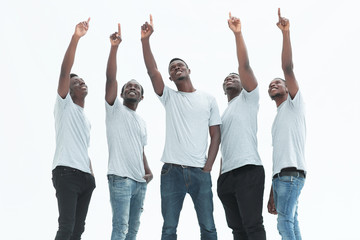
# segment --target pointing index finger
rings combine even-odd
[[[229,12],[229,19],[233,18],[232,17],[231,12]]]
[[[278,8],[278,13],[279,19],[281,19],[281,15],[280,8]]]
[[[87,21],[86,21],[88,24],[91,18],[89,17]]]
[[[153,26],[153,18],[151,14],[150,15],[150,25]]]
[[[118,34],[120,37],[121,33],[121,27],[119,22],[118,24]]]

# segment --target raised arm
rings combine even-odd
[[[241,29],[241,23],[239,18],[233,17],[230,12],[228,22],[229,27],[233,32],[235,36],[238,64],[239,64],[238,69],[241,83],[244,89],[248,92],[250,92],[256,88],[258,84],[256,79],[250,66],[246,46],[243,37]]]
[[[290,38],[290,32],[289,30],[290,24],[289,20],[281,16],[280,9],[279,7],[278,11],[278,15],[279,19],[277,25],[282,32],[283,36],[282,60],[282,67],[288,90],[291,98],[293,99],[297,93],[299,89],[298,83],[296,79],[293,71],[292,52]]]
[[[148,74],[151,79],[154,90],[157,95],[162,96],[164,87],[164,82],[160,73],[158,70],[154,57],[151,50],[149,41],[150,37],[154,30],[153,26],[153,22],[152,15],[150,15],[150,23],[146,22],[142,25],[141,30],[141,39],[143,51],[143,55]]]
[[[216,158],[221,140],[220,126],[219,125],[209,126],[210,142],[208,153],[208,158],[202,171],[209,172],[212,170],[212,167]]]
[[[89,23],[90,19],[89,17],[87,21],[80,22],[80,23],[76,25],[75,31],[71,39],[70,43],[66,52],[62,63],[58,86],[58,94],[63,98],[65,98],[69,91],[70,85],[70,73],[74,62],[75,54],[77,46],[79,39],[87,33],[89,27]]]
[[[106,81],[106,88],[105,99],[109,105],[113,105],[115,100],[117,96],[117,90],[118,86],[116,78],[117,66],[117,59],[116,59],[118,47],[122,40],[121,37],[121,27],[119,22],[118,24],[118,32],[113,33],[110,37],[111,47],[107,65],[106,76],[107,80]]]

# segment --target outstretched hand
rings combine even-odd
[[[279,7],[278,10],[278,15],[279,19],[277,23],[277,25],[280,29],[280,30],[284,31],[288,31],[290,26],[290,23],[288,19],[281,16],[280,9]]]
[[[142,25],[141,30],[141,39],[145,39],[149,38],[152,33],[154,32],[153,23],[153,19],[151,13],[150,16],[150,23],[146,22]]]
[[[87,21],[85,21],[81,22],[76,25],[75,33],[74,34],[79,37],[79,38],[83,36],[87,33],[89,26],[90,16]]]
[[[240,19],[232,16],[231,13],[232,12],[229,12],[229,16],[228,23],[229,28],[235,33],[240,33],[241,31],[241,24]]]
[[[121,27],[119,22],[118,24],[118,32],[116,32],[110,35],[110,38],[111,46],[118,46],[121,42],[122,41],[121,34]]]

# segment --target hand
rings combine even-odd
[[[110,38],[111,46],[118,46],[121,42],[122,41],[121,34],[121,27],[119,22],[118,24],[118,32],[116,32],[110,35]]]
[[[270,194],[269,199],[267,206],[268,210],[269,213],[272,214],[276,215],[277,213],[274,202],[273,194]]]
[[[204,172],[206,172],[210,173],[212,169],[211,167],[207,167],[205,164],[204,168],[202,168],[203,173]]]
[[[277,26],[281,29],[279,30],[285,31],[289,31],[290,23],[288,19],[283,17],[281,17],[280,8],[278,8],[278,12],[279,20],[277,23]]]
[[[151,173],[147,174],[146,173],[144,177],[143,177],[146,181],[148,184],[153,178],[153,174]]]
[[[85,35],[87,33],[89,26],[90,16],[87,21],[84,21],[77,24],[76,27],[74,35],[75,35],[80,38],[81,37]]]
[[[241,24],[240,19],[232,16],[231,13],[232,12],[229,12],[229,16],[228,23],[229,28],[235,33],[240,33],[241,31]]]
[[[153,23],[152,15],[150,13],[150,25],[148,22],[144,22],[146,23],[142,25],[141,30],[141,39],[148,39],[153,32],[154,32]]]

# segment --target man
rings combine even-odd
[[[88,149],[90,137],[90,124],[84,113],[84,105],[88,90],[84,80],[75,74],[69,74],[73,65],[78,41],[88,32],[90,17],[88,20],[77,24],[69,46],[65,54],[62,64],[58,87],[58,95],[56,101],[54,113],[55,119],[56,141],[56,149],[53,164],[52,179],[58,203],[59,217],[58,219],[59,225],[55,240],[79,240],[84,230],[85,221],[92,193],[95,187],[95,180],[92,171],[90,159],[88,155]]]
[[[305,180],[306,169],[304,152],[305,148],[306,127],[305,120],[305,115],[303,99],[296,79],[293,70],[292,54],[289,29],[290,24],[288,19],[281,17],[280,9],[278,9],[279,20],[277,24],[283,35],[282,62],[282,68],[284,73],[285,79],[276,78],[270,83],[268,91],[271,98],[275,101],[277,108],[277,114],[272,127],[273,157],[273,177],[268,206],[269,213],[278,214],[278,222],[277,227],[280,234],[284,240],[299,240],[301,237],[297,217],[298,198],[303,187]]]
[[[259,93],[257,81],[250,66],[247,52],[242,32],[240,19],[233,17],[229,14],[228,25],[235,35],[238,63],[239,65],[238,70],[239,74],[233,73],[229,74],[225,79],[223,83],[223,88],[228,99],[228,107],[224,112],[221,119],[222,123],[221,128],[221,149],[222,155],[221,174],[218,180],[218,184],[217,191],[224,208],[228,225],[232,229],[234,240],[246,239],[257,240],[265,240],[266,236],[263,224],[262,210],[265,174],[257,148],[257,115],[259,107]]]
[[[144,147],[147,142],[147,136],[145,122],[136,112],[137,107],[140,101],[143,100],[143,88],[137,81],[133,80],[128,81],[123,87],[120,95],[123,99],[123,105],[117,97],[118,86],[116,78],[117,65],[116,56],[118,47],[122,40],[120,24],[118,24],[118,32],[113,33],[110,37],[111,47],[107,67],[106,96],[105,94],[106,106],[106,123],[109,154],[108,175],[108,180],[110,195],[110,199],[113,215],[112,224],[113,228],[111,238],[113,240],[134,240],[138,231],[140,223],[140,216],[142,211],[147,185],[153,177],[152,173],[148,165],[144,151]]]
[[[147,21],[141,28],[141,39],[145,64],[155,92],[166,109],[166,140],[162,160],[164,164],[161,173],[161,185],[162,213],[164,221],[162,231],[162,240],[177,239],[176,231],[181,210],[185,195],[189,193],[193,201],[201,231],[201,239],[211,240],[217,239],[217,235],[213,217],[213,206],[211,186],[211,177],[210,173],[217,154],[220,142],[220,126],[221,122],[215,98],[194,88],[190,78],[190,70],[185,62],[178,58],[171,59],[169,66],[169,79],[175,83],[178,91],[174,91],[166,86],[158,69],[150,47],[149,39],[154,30],[152,17],[150,14],[150,25]],[[206,156],[208,133],[209,130],[211,139],[207,158]]]

